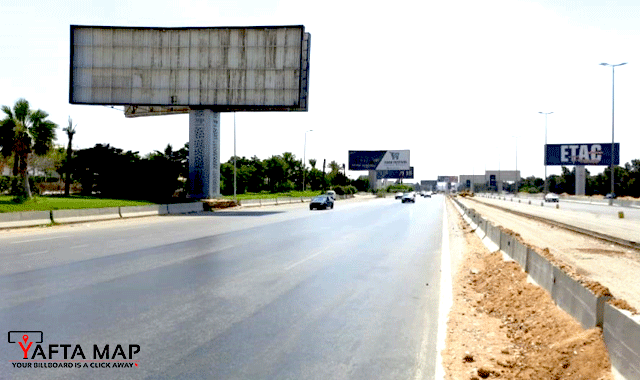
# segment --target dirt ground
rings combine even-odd
[[[500,253],[491,254],[466,224],[451,203],[446,201],[451,234],[452,268],[455,274],[453,280],[453,304],[448,319],[446,345],[442,353],[446,379],[475,379],[488,378],[511,379],[603,379],[612,380],[611,367],[600,329],[584,330],[577,321],[556,306],[548,294],[540,287],[527,283],[526,276],[517,263],[504,261]]]
[[[605,295],[612,295],[615,299],[611,302],[616,306],[636,313],[640,308],[640,281],[637,281],[637,276],[640,271],[640,256],[636,250],[619,246],[560,228],[500,210],[483,203],[482,199],[457,198],[468,207],[475,209],[484,217],[495,224],[501,226],[519,236],[521,240],[568,273],[575,279],[590,287],[594,293]]]

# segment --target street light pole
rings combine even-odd
[[[306,175],[306,138],[307,132],[310,132],[314,130],[307,130],[309,131],[305,131],[304,147],[303,154],[303,168],[302,166],[303,174],[303,191],[307,190],[306,189],[305,179]]]
[[[614,149],[615,145],[614,134],[614,108],[615,104],[614,99],[615,91],[615,67],[619,66],[626,65],[626,61],[625,63],[615,64],[601,63],[600,65],[604,66],[608,66],[612,67],[612,132],[611,155],[611,161],[610,165],[611,179],[611,195],[615,194],[614,187]]]
[[[514,196],[518,197],[518,178],[519,180],[517,165],[518,160],[517,147],[517,136],[513,136],[515,139],[515,191]]]
[[[234,111],[234,192],[233,196],[234,202],[237,202],[237,178],[236,180],[237,174],[237,168],[236,141],[236,114]]]
[[[545,177],[543,193],[546,195],[548,192],[547,168],[546,160],[546,156],[547,136],[547,115],[552,114],[554,113],[552,112],[543,112],[539,111],[538,114],[543,114],[545,117],[545,158],[544,156],[545,164]]]

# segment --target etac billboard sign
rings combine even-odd
[[[402,170],[404,171],[411,170],[410,165],[410,150],[384,150],[382,151],[349,151],[349,170]]]
[[[412,167],[408,170],[380,170],[376,171],[376,179],[414,179],[414,168]]]
[[[567,166],[582,165],[593,165],[610,166],[613,158],[613,165],[619,165],[619,152],[620,150],[619,143],[615,143],[612,153],[612,143],[597,143],[587,144],[583,143],[581,144],[549,144],[545,145],[545,165]]]

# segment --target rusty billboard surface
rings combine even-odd
[[[127,116],[137,116],[187,112],[191,109],[211,109],[218,112],[231,111],[306,111],[308,107],[308,87],[310,36],[301,25],[248,27],[164,28],[86,26],[72,25],[70,53],[70,104],[125,105]]]

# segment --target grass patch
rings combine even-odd
[[[290,191],[292,192],[280,193],[246,193],[237,195],[237,199],[241,200],[252,199],[268,199],[289,197],[293,197],[297,198],[304,197],[312,197],[325,193],[322,191]],[[225,199],[233,199],[233,195],[222,196]]]
[[[20,203],[15,203],[12,196],[0,195],[0,213],[12,212],[41,211],[69,209],[103,208],[108,207],[131,206],[136,206],[154,204],[153,202],[144,201],[113,199],[109,199],[86,196],[72,196],[68,197],[52,196],[34,196],[33,199]]]

